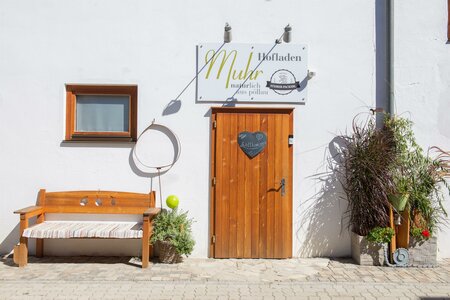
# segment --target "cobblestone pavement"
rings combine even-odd
[[[350,260],[331,260],[322,258],[278,260],[234,260],[186,259],[183,263],[174,265],[153,264],[150,269],[142,270],[137,260],[126,258],[102,257],[84,257],[66,258],[58,257],[38,259],[31,257],[28,266],[20,269],[14,266],[11,258],[0,259],[0,299],[234,299],[450,299],[450,260],[442,261],[437,268],[398,268],[357,266]]]

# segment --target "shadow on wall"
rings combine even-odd
[[[15,245],[19,243],[20,227],[20,223],[18,222],[16,225],[0,244],[0,255],[5,255],[11,253]],[[30,225],[35,224],[36,220],[36,217],[34,217],[29,219]],[[38,201],[38,193],[36,193],[35,201],[33,205],[37,205]],[[17,221],[19,221],[19,216],[20,215],[16,215]],[[22,207],[17,207],[14,209],[20,209],[24,207]],[[32,248],[34,246],[28,245]],[[31,202],[30,205],[32,205]]]
[[[316,174],[309,178],[316,181],[316,186],[320,187],[319,191],[307,200],[305,204],[298,208],[300,212],[300,223],[296,234],[298,238],[305,234],[303,245],[300,248],[298,255],[301,257],[316,257],[320,256],[339,257],[350,255],[350,239],[345,220],[348,203],[340,182],[341,178],[341,172],[339,171],[341,159],[340,152],[345,146],[345,141],[339,137],[335,137],[329,144],[328,151],[325,152],[325,159],[327,169],[325,172]]]
[[[19,240],[19,222],[13,229],[0,244],[0,254],[3,255],[10,253],[18,242]]]
[[[173,100],[169,101],[169,102],[163,110],[162,115],[163,116],[171,115],[174,114],[178,113],[181,108],[182,104],[181,100],[177,99],[175,100]]]

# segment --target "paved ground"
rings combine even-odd
[[[125,258],[97,257],[51,258],[36,259],[32,257],[28,266],[22,269],[13,266],[11,258],[0,259],[0,299],[195,299],[450,299],[450,260],[442,261],[438,268],[412,268],[364,267],[355,265],[349,260],[307,259],[275,260],[225,260],[187,259],[183,263],[175,265],[154,264],[151,269],[141,270],[136,260]]]

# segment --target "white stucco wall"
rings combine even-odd
[[[346,203],[340,199],[340,184],[331,178],[325,184],[310,176],[326,171],[326,151],[335,134],[345,131],[355,114],[375,105],[374,1],[349,0],[306,1],[266,1],[262,0],[230,1],[122,1],[23,1],[5,0],[0,2],[0,133],[2,141],[0,148],[0,253],[9,252],[18,238],[18,217],[12,214],[15,209],[35,204],[38,188],[45,188],[49,191],[93,189],[148,192],[151,180],[134,173],[129,160],[132,144],[63,144],[65,121],[65,83],[85,83],[138,84],[138,132],[142,131],[153,119],[168,126],[179,135],[183,147],[181,159],[162,179],[164,196],[175,193],[181,200],[181,208],[187,210],[196,221],[194,228],[196,243],[193,257],[206,257],[208,247],[209,119],[207,115],[211,104],[195,104],[195,83],[181,95],[182,106],[178,113],[162,117],[163,108],[179,94],[195,74],[195,46],[201,42],[222,42],[224,22],[231,22],[235,42],[250,43],[272,43],[282,32],[282,28],[289,22],[293,27],[293,43],[306,43],[309,47],[309,66],[317,75],[309,84],[307,105],[295,105],[294,212],[294,254],[305,256],[350,256],[350,244],[347,231],[341,222],[342,213],[346,208]],[[139,252],[139,245],[120,241],[77,241],[66,244],[62,241],[54,241],[46,251],[57,253],[101,254]],[[440,111],[434,106],[435,117],[418,136],[426,143],[425,132],[438,128],[445,130],[445,120],[437,122]],[[439,55],[422,66],[442,80],[449,71],[437,66]],[[438,33],[431,33],[427,39],[430,49],[445,55],[442,44],[431,39]],[[432,91],[436,96],[435,105],[444,105],[444,89]],[[431,109],[418,97],[417,110]],[[436,132],[434,138],[441,140],[445,134]],[[438,23],[434,14],[430,22]],[[428,25],[423,31],[433,31]]]
[[[408,115],[415,124],[414,129],[418,141],[425,150],[431,146],[438,146],[444,149],[450,149],[450,45],[447,41],[447,22],[448,14],[447,1],[443,0],[436,1],[417,0],[413,1],[395,1],[394,12],[395,16],[394,27],[394,79],[393,83],[396,112]],[[439,232],[438,243],[439,257],[450,257],[450,229],[443,227],[443,231]],[[450,199],[448,196],[445,203],[446,210],[450,213]]]

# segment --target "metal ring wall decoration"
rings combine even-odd
[[[181,152],[181,144],[179,139],[175,133],[172,130],[165,126],[160,124],[156,124],[154,120],[153,120],[152,124],[142,131],[142,132],[137,139],[137,141],[132,150],[133,155],[133,159],[135,159],[142,165],[148,168],[152,168],[157,170],[158,177],[159,179],[159,183],[160,207],[163,208],[162,194],[161,171],[168,171],[178,160],[180,156]],[[149,165],[143,162],[139,157],[136,150],[138,142],[142,135],[150,130],[157,130],[158,127],[165,130],[164,134],[166,134],[173,144],[174,141],[176,144],[174,151],[174,156],[173,161],[169,164],[160,165],[154,166]]]
[[[133,149],[133,157],[142,165],[147,168],[155,169],[161,171],[161,170],[166,171],[170,169],[178,160],[180,156],[181,152],[181,145],[180,141],[178,137],[171,129],[166,126],[160,124],[156,124],[153,120],[152,124],[142,131],[142,133],[138,136],[137,141]],[[150,130],[157,130],[158,127],[163,129],[167,132],[162,132],[167,135],[169,139],[173,142],[175,141],[176,145],[174,151],[174,157],[171,163],[167,164],[159,165],[149,165],[143,162],[143,160],[139,157],[137,149],[137,144],[139,143],[139,139],[147,132]]]

